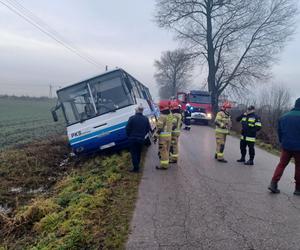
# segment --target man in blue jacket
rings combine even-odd
[[[278,128],[278,132],[279,140],[281,144],[282,148],[280,161],[278,165],[275,170],[273,177],[270,184],[268,188],[272,193],[279,193],[280,191],[278,188],[278,183],[281,178],[286,167],[290,163],[291,158],[295,158],[295,182],[296,182],[294,195],[300,195],[300,98],[298,98],[295,104],[295,108],[281,117],[279,121]]]
[[[141,156],[142,149],[145,142],[145,138],[147,134],[151,131],[151,127],[149,121],[149,119],[143,115],[143,108],[141,105],[136,108],[136,114],[130,117],[127,124],[126,129],[126,133],[128,137],[130,145],[130,149],[132,160],[133,168],[130,172],[139,172]]]

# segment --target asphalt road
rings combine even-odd
[[[127,249],[220,249],[224,250],[259,249],[265,249],[300,250],[300,197],[293,197],[294,186],[293,182],[294,164],[288,167],[280,184],[281,193],[277,195],[270,194],[267,189],[271,176],[279,158],[259,149],[256,156],[255,165],[251,167],[242,165],[236,162],[239,157],[239,140],[229,136],[226,146],[225,155],[229,163],[225,164],[215,161],[214,156],[215,145],[214,132],[211,128],[200,126],[193,126],[191,132],[183,131],[180,140],[180,159],[177,165],[172,165],[170,169],[166,171],[156,170],[154,166],[158,163],[156,145],[152,146],[148,151],[142,181],[139,188],[139,196],[131,225],[131,232],[127,245]]]

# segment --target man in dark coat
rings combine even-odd
[[[254,165],[255,149],[256,133],[260,130],[262,126],[261,122],[260,117],[255,114],[255,107],[253,106],[249,106],[246,112],[239,116],[236,120],[239,122],[241,122],[242,128],[240,144],[241,158],[237,161],[245,164],[246,165]],[[245,159],[247,151],[247,145],[249,149],[249,159],[246,163],[246,159]]]
[[[279,121],[278,126],[278,135],[280,143],[282,148],[280,161],[278,165],[275,170],[274,174],[269,187],[267,188],[273,193],[279,193],[280,191],[277,184],[281,178],[286,167],[290,163],[291,158],[295,158],[295,182],[296,182],[294,195],[300,195],[300,97],[296,101],[294,109],[282,116]]]
[[[130,145],[130,149],[132,160],[133,168],[130,172],[139,172],[141,156],[142,149],[145,142],[145,138],[149,133],[151,131],[151,127],[149,121],[149,119],[143,115],[143,108],[141,105],[136,108],[136,114],[130,117],[126,126],[126,133],[128,137]]]

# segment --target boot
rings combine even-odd
[[[224,159],[218,159],[219,162],[223,163],[227,163],[228,161]]]
[[[277,182],[271,181],[271,182],[268,188],[272,193],[280,193],[280,189],[279,191]]]
[[[156,166],[156,169],[159,170],[166,170],[168,169],[160,166]]]
[[[246,165],[250,166],[254,165],[254,164],[253,160],[249,160],[243,164]]]
[[[244,163],[245,163],[245,158],[241,157],[243,158],[241,158],[238,160],[237,161],[237,162]]]
[[[214,157],[215,157],[216,160],[217,158],[217,154],[216,152]]]
[[[295,189],[294,193],[293,194],[297,196],[300,196],[300,189]]]

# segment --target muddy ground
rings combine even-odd
[[[25,145],[3,151],[0,152],[0,212],[9,213],[13,213],[14,209],[27,203],[33,198],[38,195],[49,192],[51,187],[57,180],[59,178],[67,173],[70,166],[67,163],[68,156],[70,152],[66,139],[63,135],[59,137],[51,138],[42,141],[38,141]]]

